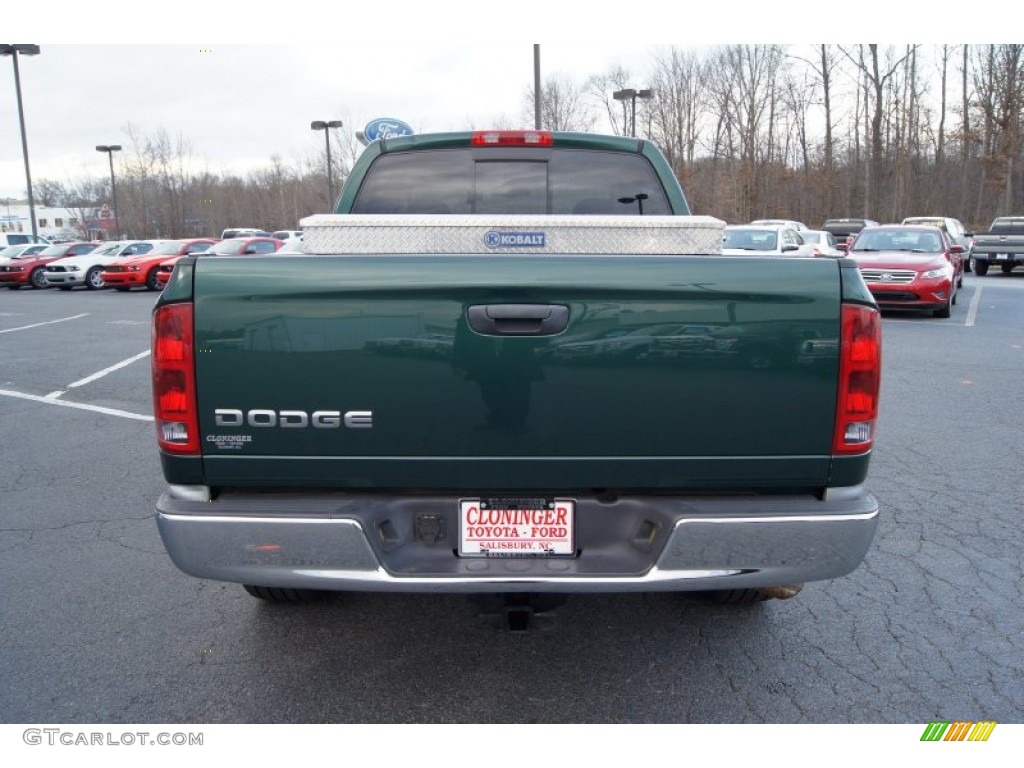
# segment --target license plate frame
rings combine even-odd
[[[526,498],[493,498],[469,497],[459,499],[458,556],[469,558],[575,558],[576,520],[576,499],[562,497]]]

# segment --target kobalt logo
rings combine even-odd
[[[528,232],[522,233],[489,231],[484,238],[485,245],[490,248],[505,247],[546,247],[546,235],[542,232]]]
[[[255,428],[305,428],[310,426],[321,429],[340,428],[343,423],[346,428],[373,428],[373,411],[348,411],[343,413],[337,410],[324,410],[316,411],[311,414],[300,410],[253,409],[245,411],[234,409],[215,409],[215,424],[220,427],[236,427],[247,426]]]

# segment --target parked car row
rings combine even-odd
[[[871,219],[828,219],[820,230],[812,230],[799,221],[763,219],[743,225],[729,225],[724,228],[722,253],[729,256],[768,255],[791,257],[852,257],[858,264],[866,285],[882,309],[926,311],[941,319],[950,317],[965,271],[969,271],[973,233],[967,231],[959,221],[950,217],[921,216],[905,218],[901,224],[881,224]]]
[[[74,242],[48,245],[41,251],[31,252],[27,249],[16,256],[5,258],[0,264],[0,285],[13,289],[17,289],[26,286],[38,289],[50,287],[45,276],[45,266],[60,259],[87,254],[96,249],[100,243],[84,242]]]
[[[723,235],[723,255],[777,255],[800,256],[841,256],[836,240],[829,232],[821,230],[811,230],[800,222],[776,220],[759,220],[746,225],[730,225],[725,227]]]
[[[68,291],[81,286],[94,290],[106,287],[101,273],[112,264],[149,251],[160,241],[113,241],[101,245],[88,252],[61,258],[46,265],[43,273],[47,284]]]
[[[26,286],[37,289],[52,287],[67,291],[79,286],[94,290],[110,287],[122,292],[140,288],[154,291],[163,289],[178,259],[187,255],[240,255],[280,253],[301,253],[301,232],[288,230],[289,239],[257,236],[224,239],[202,238],[179,240],[132,240],[105,242],[76,242],[56,244],[29,244],[13,245],[0,251],[0,285],[15,290]]]
[[[218,241],[213,239],[199,238],[200,239],[166,241],[158,243],[144,253],[136,254],[131,258],[108,264],[101,274],[103,284],[122,292],[137,288],[143,288],[156,291],[160,288],[157,279],[158,269],[164,261],[177,259],[184,255],[197,254],[206,250]]]
[[[220,256],[270,254],[276,252],[284,245],[284,241],[271,238],[256,237],[252,238],[234,238],[223,240],[207,246],[202,251],[198,251],[196,255],[211,255]],[[156,269],[155,278],[158,289],[165,287],[170,278],[177,260],[185,253],[161,262]]]

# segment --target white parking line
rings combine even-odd
[[[980,302],[983,286],[978,285],[975,290],[968,312],[967,317],[965,322],[965,326],[973,326],[976,318]]]
[[[68,389],[76,388],[96,380],[112,372],[128,365],[140,359],[149,355],[151,351],[147,350],[132,357],[70,384],[63,390],[59,390],[48,393],[44,399],[49,401],[57,399],[67,392]]]
[[[23,330],[29,329],[55,323],[65,322],[87,316],[90,313],[85,313],[73,316],[19,327],[1,330],[0,329],[0,334]]]
[[[114,371],[124,367],[151,354],[148,349],[132,357],[122,361],[91,375],[72,383],[68,385],[68,389],[79,387],[92,382]]]
[[[154,416],[133,413],[116,409],[93,405],[70,402],[32,395],[9,390],[0,390],[0,396],[4,396],[72,408],[91,411],[129,419],[152,422]]]

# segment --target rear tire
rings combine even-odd
[[[155,267],[146,275],[146,288],[151,291],[156,291],[161,290],[160,286],[157,280],[157,268]]]
[[[988,266],[989,266],[987,261],[976,261],[974,265],[974,271],[977,276],[985,276],[988,271]]]
[[[1008,274],[1012,272],[1015,266],[1015,263],[1005,263],[1000,265],[1001,270],[1003,274]]]
[[[242,586],[248,594],[256,598],[270,603],[300,605],[323,601],[333,593],[327,591],[307,589],[283,588],[269,587],[247,584]]]

